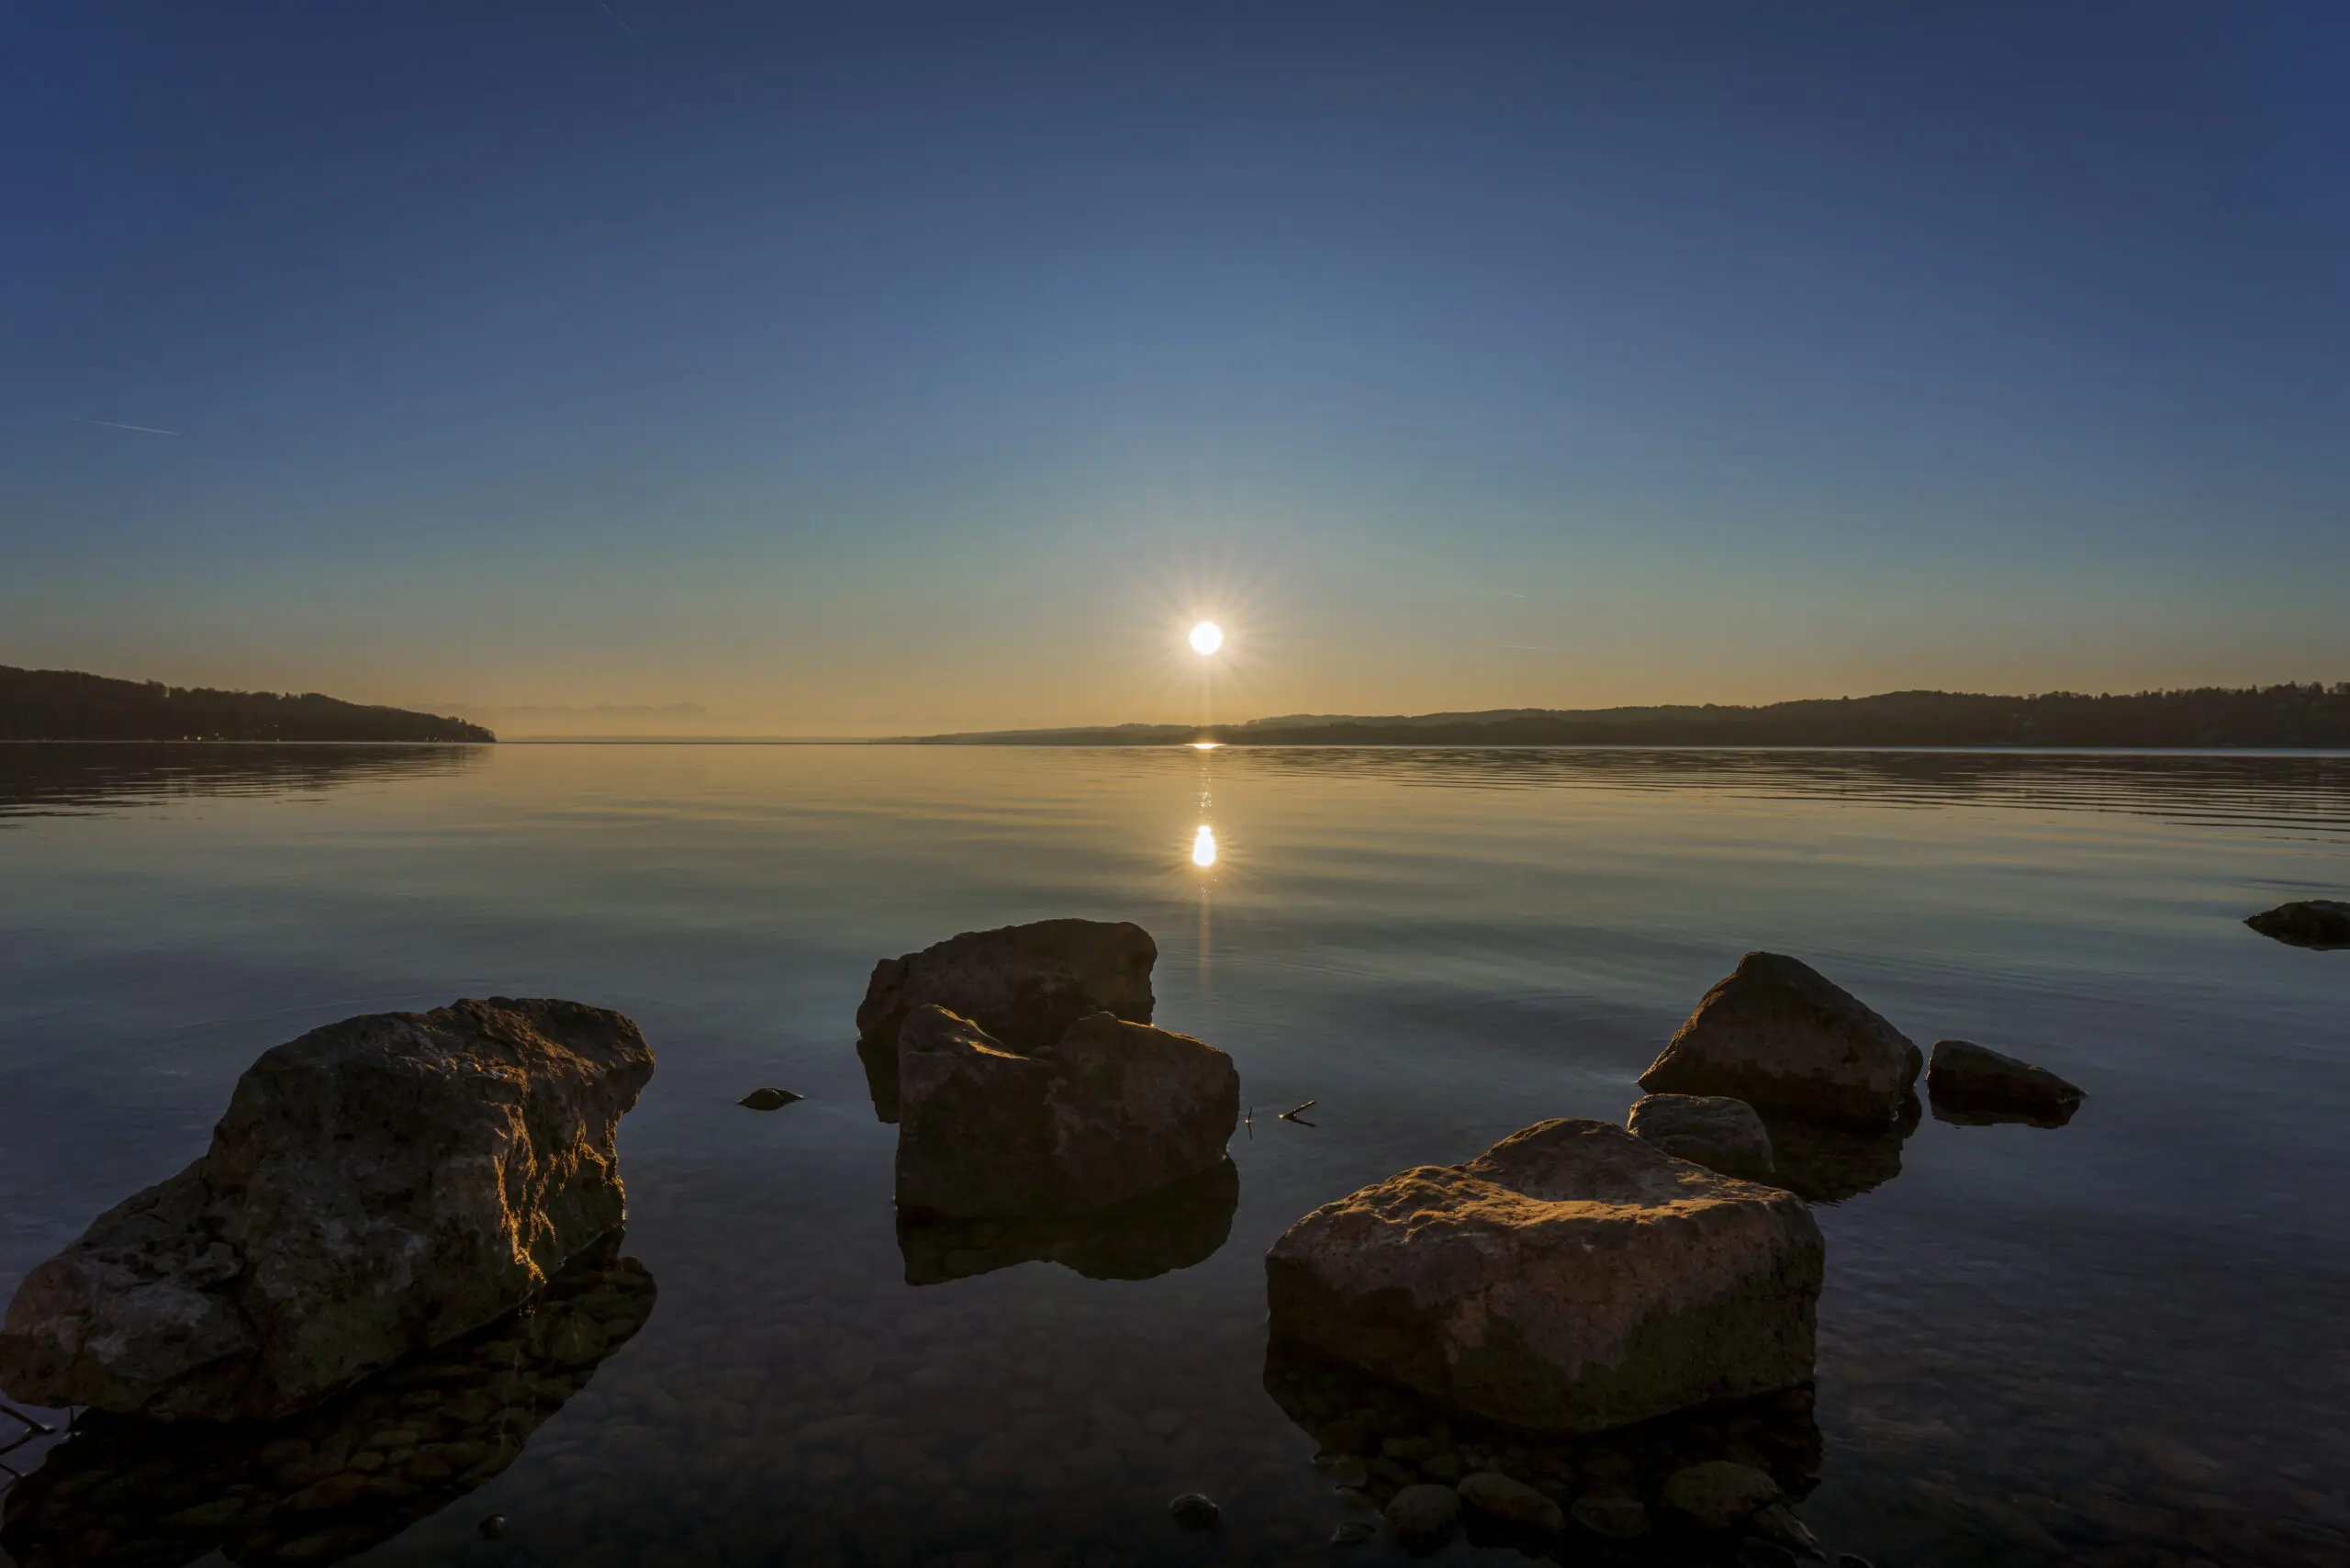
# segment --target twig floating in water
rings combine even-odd
[[[1302,1119],[1301,1114],[1317,1104],[1317,1100],[1311,1099],[1289,1110],[1279,1114],[1279,1119],[1287,1120],[1310,1127],[1315,1125]]]

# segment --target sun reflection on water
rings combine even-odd
[[[1213,827],[1203,823],[1197,829],[1192,845],[1192,858],[1194,865],[1202,868],[1214,867],[1217,858],[1217,846]]]

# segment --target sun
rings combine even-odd
[[[1192,628],[1189,634],[1189,643],[1194,652],[1203,656],[1214,655],[1223,644],[1224,634],[1220,627],[1213,621],[1201,621]]]

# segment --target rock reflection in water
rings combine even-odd
[[[1237,1168],[1228,1158],[1216,1167],[1116,1206],[1080,1215],[990,1218],[899,1217],[898,1235],[909,1284],[926,1285],[971,1277],[1030,1261],[1051,1261],[1092,1279],[1144,1280],[1203,1262],[1225,1244],[1238,1203],[1239,1181]]]
[[[1572,1522],[1563,1541],[1550,1544],[1575,1561],[1651,1561],[1690,1542],[1676,1541],[1662,1495],[1665,1482],[1679,1469],[1722,1459],[1770,1473],[1790,1500],[1800,1500],[1818,1485],[1822,1447],[1808,1384],[1748,1400],[1712,1405],[1606,1431],[1583,1434],[1537,1433],[1446,1409],[1415,1391],[1382,1380],[1278,1335],[1268,1345],[1264,1386],[1285,1415],[1320,1445],[1315,1464],[1342,1484],[1356,1485],[1382,1506],[1404,1486],[1432,1481],[1451,1486],[1466,1474],[1489,1470],[1531,1486],[1558,1502]],[[1537,1549],[1543,1544],[1532,1539],[1506,1540],[1472,1525],[1472,1541]]]
[[[1877,1130],[1763,1113],[1763,1120],[1771,1141],[1776,1173],[1772,1182],[1811,1202],[1839,1202],[1865,1193],[1893,1180],[1901,1172],[1903,1147],[1922,1120],[1922,1105],[1914,1094],[1905,1103],[1898,1120]]]
[[[510,1465],[533,1430],[556,1412],[649,1317],[656,1297],[653,1276],[610,1236],[565,1270],[523,1311],[359,1384],[313,1410],[277,1423],[229,1426],[85,1414],[73,1437],[50,1450],[41,1469],[9,1491],[0,1514],[0,1544],[22,1568],[107,1563],[176,1568],[217,1550],[240,1565],[332,1563],[378,1544],[482,1485]]]
[[[2020,1125],[2045,1129],[2067,1126],[2077,1112],[2077,1103],[2046,1111],[2038,1111],[1953,1102],[1944,1097],[1932,1101],[1932,1115],[1942,1124],[1963,1126],[1984,1126],[2002,1125]]]

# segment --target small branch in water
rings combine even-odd
[[[1302,1126],[1312,1126],[1315,1125],[1302,1118],[1301,1114],[1315,1105],[1318,1101],[1310,1099],[1290,1110],[1279,1114],[1279,1119],[1291,1121]]]
[[[1248,1134],[1249,1138],[1253,1141],[1253,1106],[1250,1106],[1242,1119],[1242,1125]]]

